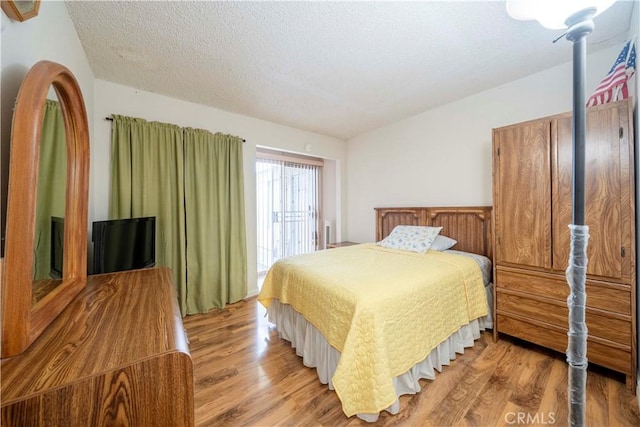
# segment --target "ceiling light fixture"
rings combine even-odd
[[[592,19],[599,15],[611,6],[616,0],[540,0],[536,1],[526,0],[507,0],[507,12],[513,18],[519,20],[536,20],[544,27],[550,29],[566,29],[571,25],[566,22],[570,16],[586,9],[594,9]]]

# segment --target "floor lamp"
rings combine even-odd
[[[573,43],[573,121],[572,125],[573,147],[573,198],[572,213],[570,258],[566,276],[571,292],[568,299],[569,321],[567,360],[569,367],[568,396],[568,421],[571,426],[584,426],[586,421],[587,331],[585,316],[586,294],[587,245],[589,234],[588,227],[585,223],[585,154],[586,128],[586,97],[585,93],[586,73],[586,38],[594,29],[593,19],[613,4],[616,0],[581,0],[561,1],[539,0],[507,0],[507,11],[511,17],[521,20],[536,20],[545,27],[551,29],[566,29],[565,37]]]

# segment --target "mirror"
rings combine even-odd
[[[63,118],[60,106],[54,91],[49,94],[45,103],[40,142],[38,181],[36,208],[36,219],[34,241],[34,276],[32,298],[32,304],[36,304],[63,281],[59,280],[62,276],[63,232],[63,226],[66,179],[66,143]]]
[[[0,303],[1,309],[2,357],[10,357],[21,353],[31,344],[85,286],[87,274],[87,232],[89,153],[89,136],[86,110],[78,83],[72,73],[64,66],[48,61],[40,61],[32,67],[24,78],[17,97],[12,126],[4,266],[2,270]],[[65,131],[66,149],[66,181],[64,219],[64,248],[62,276],[55,287],[33,303],[34,253],[39,168],[42,124],[45,113],[45,102],[50,85],[54,88],[59,101]]]
[[[40,4],[40,0],[5,0],[1,2],[1,8],[9,18],[22,22],[33,17],[37,16]]]

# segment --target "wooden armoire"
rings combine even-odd
[[[570,234],[568,226],[572,221],[572,113],[567,113],[494,129],[493,134],[493,159],[495,322],[494,336],[503,333],[561,352],[567,349],[568,314],[567,297],[570,292],[565,276],[570,250]],[[634,155],[631,101],[625,100],[588,109],[587,116],[585,200],[586,204],[586,222],[589,227],[586,316],[588,331],[588,362],[625,374],[628,388],[635,389],[636,369],[636,316]]]

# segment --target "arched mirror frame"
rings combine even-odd
[[[2,357],[12,357],[24,351],[64,309],[85,286],[87,275],[87,231],[89,164],[89,136],[86,110],[79,84],[69,69],[52,61],[40,61],[29,70],[19,90],[15,107],[12,128],[4,265],[1,284],[2,326]],[[32,304],[34,241],[41,128],[44,115],[45,102],[50,85],[54,87],[60,103],[65,127],[67,160],[63,268],[62,283],[36,304]]]

